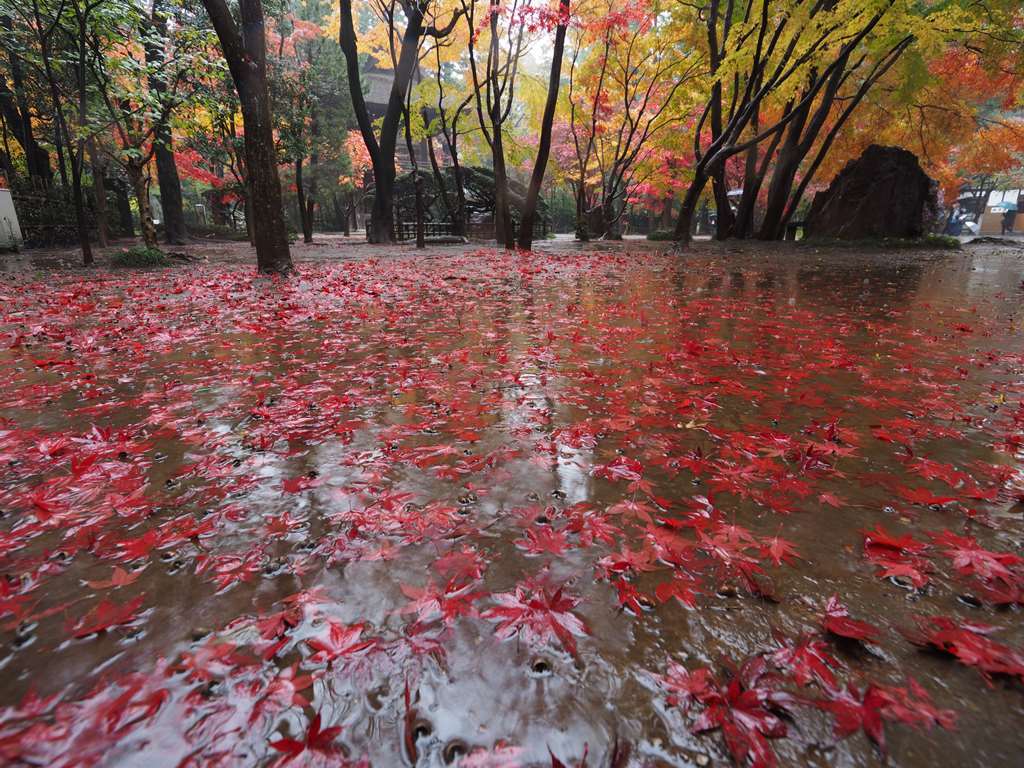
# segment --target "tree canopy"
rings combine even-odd
[[[717,237],[779,238],[816,190],[873,142],[911,149],[951,200],[963,186],[1013,182],[1024,157],[1024,12],[1015,0],[920,2],[911,0],[706,0],[691,3],[660,0],[263,0],[0,0],[0,111],[3,169],[10,185],[65,200],[87,264],[93,241],[108,242],[117,204],[123,231],[127,198],[146,244],[183,241],[189,228],[245,228],[269,271],[289,270],[287,228],[312,241],[315,229],[365,227],[370,242],[389,242],[401,235],[396,218],[397,179],[413,170],[413,221],[443,220],[456,236],[485,223],[500,244],[529,248],[544,196],[571,196],[578,238],[617,237],[638,217],[687,241],[700,210],[716,210]],[[467,200],[468,168],[488,169],[494,210],[482,211]],[[513,210],[510,201],[520,185],[526,194]]]

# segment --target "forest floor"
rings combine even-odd
[[[508,254],[481,246],[383,249],[335,237],[292,249],[300,276],[287,282],[257,278],[247,244],[199,242],[184,249],[198,261],[152,270],[80,269],[75,251],[0,255],[0,765],[273,765],[680,766],[739,763],[827,766],[978,766],[1015,764],[1024,750],[1024,313],[1024,248],[987,245],[932,251],[699,242],[681,253],[641,240],[611,243],[542,242],[533,254]]]

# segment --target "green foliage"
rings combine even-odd
[[[149,268],[170,266],[171,262],[167,255],[161,249],[138,245],[120,251],[113,256],[111,260],[112,266],[120,268]]]
[[[647,239],[650,241],[659,241],[657,242],[671,241],[675,240],[675,233],[670,230],[655,230],[647,234]]]

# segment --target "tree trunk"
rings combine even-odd
[[[181,245],[188,243],[188,233],[184,215],[183,198],[180,179],[172,146],[172,137],[166,126],[163,130],[163,139],[159,139],[155,147],[155,159],[165,231],[165,239],[168,244]]]
[[[304,193],[305,199],[301,207],[300,214],[302,218],[304,243],[313,243],[314,216],[318,193],[318,170],[319,158],[318,147],[319,125],[315,109],[311,116],[311,124],[310,128],[311,142],[310,166],[312,178],[310,179],[308,193]]]
[[[123,237],[134,237],[134,223],[127,186],[123,179],[117,178],[111,182],[117,200],[118,226],[119,234]]]
[[[452,226],[453,234],[457,228],[456,220],[460,216],[451,200],[448,189],[436,156],[433,143],[433,138],[428,136],[426,140],[428,151],[428,157],[430,162],[433,175],[440,194],[445,211]],[[424,124],[428,126],[429,122],[426,115],[426,111],[424,108]]]
[[[311,195],[305,200],[304,219],[304,225],[303,234],[305,243],[313,243],[313,233],[315,209],[315,198]]]
[[[100,154],[96,148],[94,140],[90,139],[87,145],[92,171],[94,207],[97,227],[98,241],[101,248],[109,246],[109,221],[106,197],[107,194],[105,180],[106,167],[100,159]]]
[[[132,164],[127,169],[136,199],[139,212],[140,228],[142,238],[145,245],[151,248],[158,248],[159,244],[155,227],[152,216],[152,211],[149,198],[149,179],[142,167]]]
[[[505,163],[500,121],[496,124],[492,121],[493,138],[492,157],[494,168],[495,194],[495,209],[494,213],[495,235],[497,243],[510,250],[515,248],[515,234],[513,228],[509,199],[507,171]]]
[[[775,154],[782,137],[782,132],[776,132],[759,163],[754,163],[753,171],[750,170],[751,162],[748,154],[747,171],[745,175],[743,194],[737,216],[736,237],[747,238],[754,236],[755,226],[755,214],[757,202],[762,187],[771,161]],[[751,154],[756,157],[758,151],[756,145],[750,149]],[[791,105],[787,104],[785,114],[789,113]],[[755,133],[759,127],[755,121],[754,128]]]
[[[735,215],[732,210],[729,199],[725,163],[723,162],[718,164],[711,175],[713,191],[716,203],[716,239],[722,241],[731,238],[735,227]]]
[[[281,185],[278,173],[266,73],[266,51],[265,28],[261,0],[239,0],[240,28],[236,25],[225,0],[203,0],[219,39],[239,96],[245,128],[244,139],[247,190],[251,208],[258,269],[261,273],[287,274],[295,271],[291,259],[282,203]]]
[[[681,205],[674,233],[674,239],[679,242],[689,243],[692,238],[693,219],[699,201],[708,180],[707,176],[702,167],[698,165],[695,176],[685,194]]]
[[[166,243],[174,245],[183,245],[189,240],[184,215],[181,185],[173,149],[173,138],[169,123],[170,113],[163,113],[160,118],[154,137],[154,151],[164,224]],[[164,0],[154,0],[151,18],[153,27],[159,36],[159,42],[154,39],[148,40],[145,49],[147,63],[158,64],[164,62],[165,52],[161,44],[167,36],[167,21],[163,8]],[[162,100],[166,91],[166,85],[160,77],[150,77],[149,86],[152,93]]]
[[[308,238],[304,241],[310,244],[313,240],[313,232],[315,224],[315,214],[319,191],[319,156],[317,140],[319,133],[319,124],[314,113],[311,129],[313,140],[310,161],[312,176],[309,193],[306,200],[306,216],[308,223]],[[307,232],[304,231],[304,239]]]
[[[222,193],[217,189],[211,189],[206,194],[206,198],[209,206],[210,214],[210,219],[213,225],[218,226],[228,226],[226,207],[222,199]]]
[[[382,168],[379,173],[374,174],[375,179],[374,194],[369,221],[365,222],[365,227],[368,243],[385,244],[393,242],[395,225],[394,212],[394,173]]]
[[[757,176],[758,166],[758,148],[756,144],[747,149],[745,161],[743,187],[743,192],[737,212],[733,235],[739,239],[747,239],[753,231],[755,205],[760,186]],[[754,133],[757,134],[757,124],[756,119],[752,124]]]
[[[345,56],[350,94],[356,119],[365,145],[370,156],[375,185],[375,191],[370,221],[366,227],[368,241],[375,243],[391,243],[394,235],[394,190],[396,174],[395,163],[399,124],[413,72],[418,60],[419,43],[423,33],[423,16],[419,3],[411,3],[405,6],[406,26],[402,39],[387,106],[384,113],[378,143],[362,90],[359,54],[353,20],[351,0],[339,0],[339,44]]]
[[[32,186],[48,187],[52,184],[53,174],[50,164],[49,153],[39,145],[34,136],[30,113],[21,78],[20,61],[12,52],[10,56],[10,63],[14,93],[10,92],[2,76],[0,76],[0,107],[5,121],[15,139],[22,148],[29,177],[36,183]]]
[[[559,22],[556,28],[553,55],[549,78],[547,97],[541,125],[537,156],[532,173],[522,214],[518,243],[519,249],[532,250],[533,231],[540,190],[549,157],[552,137],[552,128],[560,84],[563,53],[571,0],[559,0]]]
[[[72,188],[73,204],[76,217],[77,228],[84,266],[91,266],[94,262],[91,246],[89,229],[86,217],[86,206],[85,206],[81,164],[72,162]]]
[[[243,202],[243,209],[246,222],[246,230],[250,245],[255,247],[256,241],[254,215],[251,202],[251,193],[247,190],[246,196]],[[230,219],[232,223],[232,229],[234,229],[234,214]]]
[[[583,180],[581,179],[575,196],[576,208],[576,222],[575,235],[576,239],[582,242],[589,242],[590,238],[590,230],[587,215],[587,204],[585,188]]]
[[[667,230],[673,226],[673,211],[675,199],[671,195],[665,198],[658,228],[663,230]]]
[[[304,187],[303,170],[303,160],[301,157],[295,160],[295,175],[297,199],[297,205],[300,217],[304,243],[312,243],[313,239],[312,234],[312,205],[307,206],[307,199]]]
[[[341,229],[345,237],[349,237],[351,233],[349,223],[350,218],[348,210],[340,201],[336,192],[332,197],[335,213],[335,217],[337,224]]]
[[[797,172],[805,154],[800,144],[800,135],[805,121],[798,117],[790,126],[778,155],[769,185],[764,215],[757,237],[762,240],[773,240],[780,239],[783,233],[782,220]]]
[[[608,197],[601,206],[601,216],[603,232],[602,239],[609,240],[622,240],[622,235],[620,223],[621,215],[615,208],[614,197]]]

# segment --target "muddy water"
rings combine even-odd
[[[0,286],[0,630],[0,761],[15,765],[340,765],[553,765],[690,765],[729,764],[721,728],[696,734],[704,706],[675,703],[661,678],[673,661],[727,683],[732,668],[805,637],[824,642],[836,685],[802,679],[780,664],[764,685],[799,696],[769,744],[781,765],[875,765],[882,754],[861,730],[841,739],[826,705],[848,685],[905,688],[912,676],[936,709],[955,712],[955,728],[885,717],[889,762],[903,766],[1017,764],[1024,755],[1024,684],[917,648],[900,633],[925,615],[993,625],[989,638],[1019,651],[1024,643],[1019,607],[1024,570],[1009,557],[1004,575],[962,567],[931,537],[947,530],[996,555],[1024,550],[1023,483],[1018,474],[1024,381],[1021,253],[890,254],[700,251],[685,257],[611,250],[512,257],[490,253],[303,264],[302,278],[286,285],[255,279],[247,266],[212,265],[187,272],[9,274]],[[865,531],[879,526],[922,545],[909,561],[925,583],[885,574],[865,549]],[[824,634],[821,617],[831,595],[879,632],[875,644]],[[792,545],[792,555],[773,557],[775,536]]]

